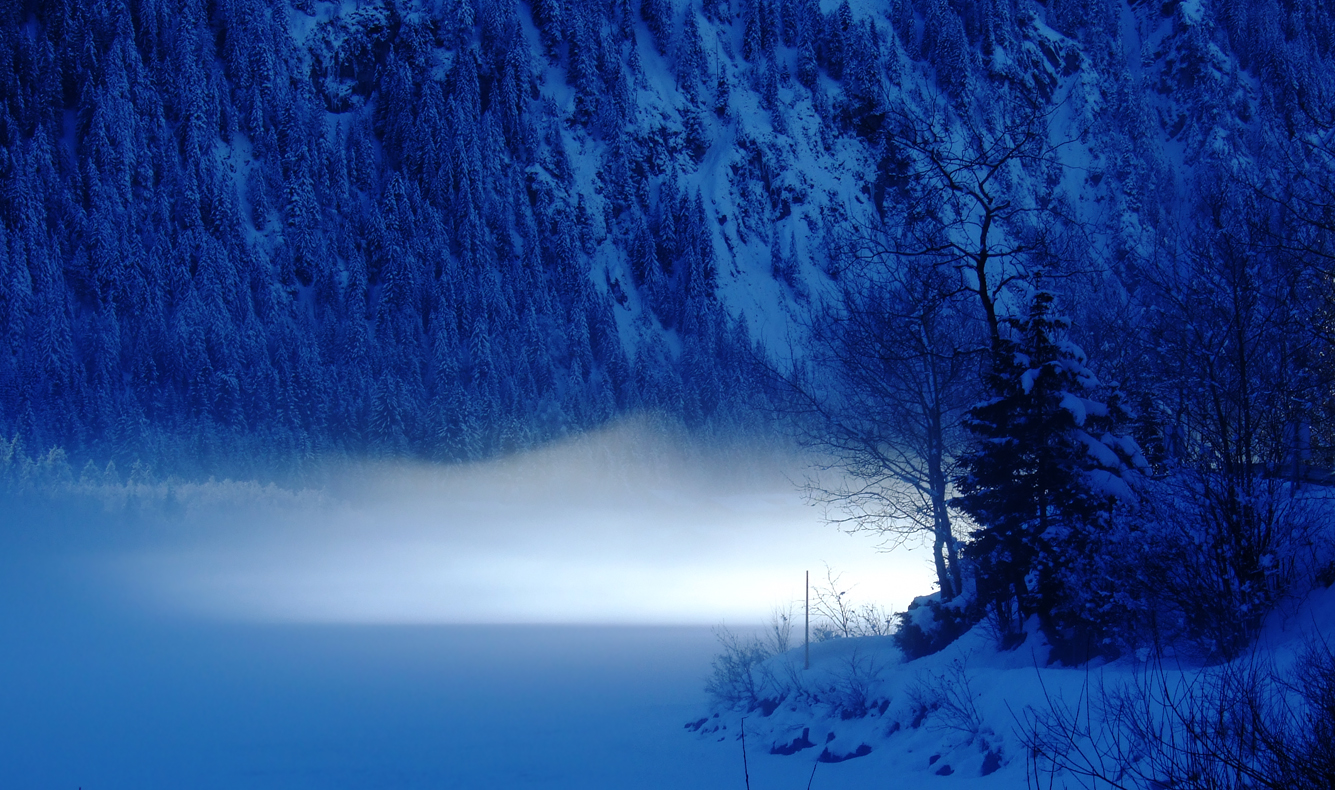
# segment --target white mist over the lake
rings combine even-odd
[[[914,597],[931,591],[933,578],[926,551],[879,552],[875,535],[849,535],[828,524],[798,489],[804,466],[789,454],[739,450],[711,452],[682,447],[635,423],[510,457],[472,465],[366,463],[335,473],[320,494],[295,495],[227,485],[180,487],[180,511],[167,526],[123,549],[80,557],[80,567],[141,606],[236,620],[345,623],[523,623],[670,624],[756,623],[768,618],[773,609],[802,601],[804,572],[810,570],[813,584],[824,583],[827,566],[842,574],[840,586],[854,602],[901,609]]]

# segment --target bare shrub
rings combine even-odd
[[[975,704],[978,695],[972,688],[965,658],[956,658],[944,670],[937,672],[921,672],[907,692],[918,717],[930,717],[931,723],[929,727],[957,732],[967,736],[972,740],[978,738],[985,730],[984,724]]]
[[[785,653],[792,647],[791,638],[794,617],[793,604],[782,607],[775,607],[771,612],[770,618],[765,631],[768,644],[767,646],[773,654],[778,655]]]
[[[856,629],[859,636],[891,636],[894,632],[894,618],[893,614],[881,606],[873,604],[863,604],[856,609]]]
[[[873,604],[855,604],[849,594],[852,588],[840,589],[843,574],[835,571],[827,565],[825,585],[813,587],[812,613],[818,618],[812,629],[817,642],[828,639],[873,636],[890,636],[894,631],[894,616],[883,607]]]
[[[712,672],[705,689],[719,707],[772,710],[782,700],[792,697],[827,702],[846,718],[866,715],[872,705],[881,670],[871,658],[855,648],[850,659],[830,672],[828,681],[807,675],[800,655],[788,655],[793,648],[794,604],[773,608],[768,622],[757,636],[743,636],[721,626],[715,632],[723,650],[713,659]],[[872,604],[854,605],[839,584],[841,575],[826,566],[826,585],[814,589],[812,635],[815,641],[849,637],[886,636],[891,633],[892,616],[882,607]]]
[[[788,697],[814,702],[819,700],[820,696],[818,687],[813,684],[811,675],[804,667],[804,662],[798,656],[786,656],[771,662],[775,673],[776,686]]]
[[[824,695],[843,719],[858,718],[866,716],[878,701],[879,680],[883,668],[869,655],[864,655],[855,648],[844,660],[838,670],[834,672],[830,681],[824,689]]]
[[[1329,789],[1335,781],[1335,653],[1324,641],[1312,640],[1291,667],[1283,668],[1256,653],[1230,663],[1190,673],[1167,671],[1159,661],[1149,665],[1130,682],[1113,688],[1084,686],[1074,702],[1048,697],[1046,710],[1028,710],[1021,727],[1028,752],[1031,784],[1052,786],[1062,773],[1088,788],[1166,787],[1176,790],[1235,790],[1266,788],[1290,790]]]
[[[718,627],[715,633],[723,649],[713,660],[711,677],[706,682],[706,691],[718,706],[729,708],[742,707],[749,711],[757,708],[774,690],[774,679],[764,666],[764,662],[773,655],[762,640],[754,636],[739,635],[724,627]]]
[[[857,619],[856,609],[847,596],[851,588],[844,590],[839,589],[843,573],[837,573],[826,565],[826,585],[813,588],[815,599],[812,603],[812,611],[828,624],[827,630],[832,637],[850,637],[856,635]]]

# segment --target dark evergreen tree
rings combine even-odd
[[[564,8],[560,0],[535,0],[531,7],[534,22],[538,29],[545,49],[549,56],[555,55],[556,48],[562,43],[563,37]]]
[[[678,44],[676,56],[676,64],[678,85],[683,88],[689,98],[698,103],[706,73],[705,53],[701,41],[701,35],[694,11],[688,11],[685,17],[682,35]]]
[[[673,27],[673,12],[671,0],[641,0],[641,15],[654,38],[655,43],[660,53],[667,53],[672,37]]]
[[[1026,318],[1009,320],[1013,333],[996,348],[987,381],[993,396],[970,410],[965,422],[977,443],[963,458],[956,503],[977,525],[964,552],[975,563],[978,601],[990,610],[1006,634],[1018,634],[1024,619],[1035,614],[1051,643],[1067,651],[1077,650],[1092,637],[1080,613],[1063,611],[1064,602],[1073,598],[1063,586],[1071,582],[1063,573],[1085,549],[1091,533],[1103,529],[1117,500],[1131,496],[1124,475],[1145,465],[1134,440],[1117,433],[1128,418],[1114,389],[1104,388],[1086,366],[1084,353],[1066,338],[1069,322],[1053,312],[1055,297],[1045,290],[1034,293]]]

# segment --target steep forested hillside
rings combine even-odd
[[[847,239],[871,236],[920,201],[934,152],[989,151],[1041,120],[1046,155],[1007,163],[993,185],[1015,207],[997,239],[1023,239],[1059,218],[1067,243],[1012,265],[1057,284],[1092,355],[1167,425],[1187,404],[1149,381],[1162,364],[1124,340],[1127,327],[1163,330],[1153,348],[1190,347],[1151,286],[1163,260],[1185,260],[1200,227],[1214,233],[1264,214],[1278,223],[1247,235],[1266,250],[1305,250],[1306,261],[1329,261],[1320,230],[1329,227],[1329,105],[1335,18],[1324,0],[1175,0],[1162,4],[1108,0],[890,0],[886,2],[602,0],[71,0],[5,4],[0,34],[0,432],[33,455],[55,446],[102,462],[144,459],[192,474],[238,463],[252,468],[339,453],[470,459],[586,429],[628,412],[649,411],[711,436],[754,428],[765,386],[749,364],[757,345],[776,357],[804,349],[805,316],[846,268]],[[1320,328],[1319,277],[1283,328]],[[1308,378],[1319,353],[1304,345],[1307,362],[1285,369]],[[999,309],[1023,315],[1025,302],[1001,293]],[[967,211],[944,235],[972,234]]]

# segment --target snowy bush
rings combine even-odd
[[[1228,480],[1209,473],[1184,477],[1166,504],[1158,525],[1168,532],[1169,547],[1156,567],[1160,587],[1181,607],[1189,636],[1211,655],[1232,656],[1245,649],[1272,608],[1288,594],[1307,592],[1323,547],[1310,501],[1297,496],[1288,482],[1261,478],[1239,491]]]
[[[1101,653],[1187,644],[1204,657],[1232,658],[1249,646],[1266,615],[1284,599],[1309,591],[1332,556],[1329,536],[1321,535],[1323,504],[1318,498],[1297,492],[1285,481],[1263,478],[1251,482],[1247,493],[1215,474],[1180,471],[1173,477],[1141,486],[1139,507],[1121,514],[1087,547],[1084,557],[1067,569],[1066,586],[1075,593],[1065,605],[1101,635]]]
[[[903,653],[907,661],[939,652],[967,631],[974,621],[966,608],[964,599],[958,598],[943,603],[939,593],[915,598],[906,611],[896,614],[897,626],[893,635],[895,643]]]

